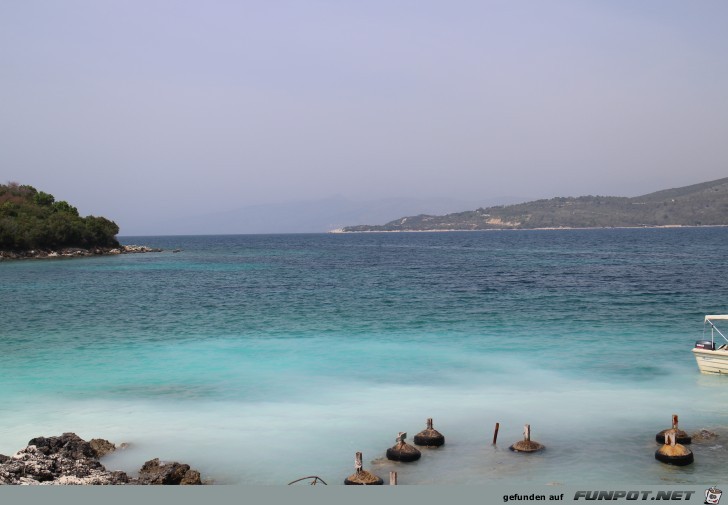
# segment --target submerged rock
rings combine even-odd
[[[95,439],[87,442],[73,433],[65,433],[57,437],[38,437],[30,440],[28,446],[12,456],[0,456],[0,484],[31,485],[43,484],[60,485],[91,485],[154,484],[172,485],[181,484],[201,484],[200,473],[186,465],[175,462],[160,464],[158,459],[147,461],[140,471],[138,478],[129,477],[124,471],[109,471],[98,461],[99,457],[115,450],[115,445],[107,440]]]
[[[692,435],[692,439],[695,441],[699,441],[712,440],[719,437],[716,433],[703,429],[697,432]]]

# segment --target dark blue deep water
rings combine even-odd
[[[728,228],[680,228],[439,233],[122,237],[121,242],[163,247],[166,252],[65,260],[31,260],[0,263],[0,453],[11,454],[33,437],[75,431],[80,435],[130,443],[130,449],[107,458],[106,466],[132,471],[150,457],[185,460],[219,483],[280,484],[314,473],[336,483],[351,473],[354,452],[364,451],[365,467],[385,477],[394,464],[381,459],[399,430],[415,435],[430,416],[448,441],[442,450],[428,452],[418,464],[397,467],[400,483],[462,484],[513,482],[582,484],[612,482],[658,484],[719,482],[728,459],[728,377],[700,375],[690,349],[703,334],[703,315],[728,312]],[[667,467],[654,460],[654,434],[669,426],[672,413],[679,413],[683,430],[711,429],[724,436],[693,447],[697,463],[685,468]],[[547,451],[526,459],[507,450],[528,422]],[[490,446],[494,422],[501,422],[498,447]]]

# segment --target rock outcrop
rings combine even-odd
[[[200,474],[198,471],[191,469],[189,465],[175,462],[169,463],[162,463],[158,458],[146,462],[140,470],[138,479],[136,483],[140,484],[159,485],[198,485],[202,483]]]
[[[88,249],[80,248],[66,248],[55,250],[36,249],[24,251],[0,251],[0,261],[4,260],[19,259],[43,259],[62,258],[83,257],[105,255],[111,255],[141,253],[156,252],[162,252],[162,249],[141,245],[123,245],[117,248],[97,247]]]
[[[97,459],[115,450],[115,444],[102,439],[93,439],[89,443],[73,433],[65,433],[58,437],[38,437],[29,441],[28,446],[12,456],[0,455],[0,484],[31,485],[43,484],[48,485],[124,485],[128,484],[147,485],[177,485],[202,484],[200,473],[187,465],[175,462],[163,463],[156,459],[146,462],[140,470],[138,477],[132,477],[121,471],[108,471]]]
[[[89,444],[96,453],[96,457],[99,458],[104,456],[114,451],[116,448],[115,444],[103,439],[93,439],[89,441]]]

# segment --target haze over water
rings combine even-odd
[[[727,378],[700,375],[690,349],[703,335],[703,315],[728,312],[728,228],[694,229],[587,230],[345,235],[272,235],[122,238],[122,242],[164,247],[168,252],[72,260],[7,262],[0,265],[0,409],[0,453],[12,454],[33,437],[72,431],[87,439],[99,437],[132,445],[102,461],[109,468],[135,472],[145,460],[156,457],[187,462],[216,483],[283,484],[312,473],[335,485],[352,473],[354,452],[363,451],[366,468],[386,478],[389,469],[398,471],[400,484],[582,483],[712,484],[721,480],[728,459]],[[691,433],[705,427],[722,435],[717,440],[693,445],[696,464],[678,469],[654,461],[655,433],[669,426],[672,413],[680,414],[681,428]],[[382,460],[400,430],[414,437],[429,416],[447,439],[443,449],[425,451],[420,461],[406,466]],[[542,454],[526,456],[508,451],[529,422],[535,439],[548,447]],[[502,424],[496,448],[490,445],[495,422]]]

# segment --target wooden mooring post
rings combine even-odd
[[[670,465],[683,466],[691,464],[694,462],[694,456],[691,450],[677,442],[677,430],[671,429],[664,434],[664,445],[656,451],[655,456],[657,460]]]
[[[389,485],[397,485],[397,472],[393,471],[390,471],[389,481]]]
[[[445,443],[445,439],[443,435],[433,428],[433,422],[432,418],[427,418],[426,423],[426,429],[414,436],[414,444],[420,446],[437,447],[441,446]]]
[[[363,469],[363,457],[361,452],[356,452],[355,457],[355,473],[346,478],[344,482],[347,485],[383,485],[383,479]]]
[[[665,434],[669,432],[674,432],[676,435],[676,443],[684,445],[691,444],[692,438],[689,434],[684,431],[679,429],[678,424],[678,415],[673,413],[672,418],[672,424],[671,428],[665,429],[657,433],[655,438],[658,443],[662,444],[664,441]]]
[[[539,451],[544,449],[543,445],[537,442],[531,440],[531,428],[529,423],[524,426],[524,440],[517,442],[509,447],[511,451],[518,452],[531,453]]]

